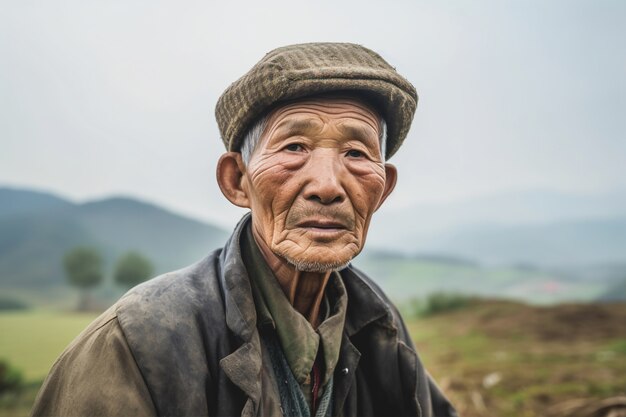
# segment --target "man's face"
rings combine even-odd
[[[395,184],[395,170],[392,180],[388,179],[379,141],[379,117],[373,110],[359,101],[347,98],[319,98],[300,101],[278,108],[270,114],[265,130],[249,162],[242,179],[242,187],[247,195],[252,213],[255,236],[274,253],[302,270],[323,271],[342,267],[360,252],[363,246],[371,216]]]

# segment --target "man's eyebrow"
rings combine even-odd
[[[282,133],[291,135],[298,134],[304,134],[319,131],[321,127],[319,122],[317,122],[313,119],[287,119],[282,121],[276,126],[276,130]]]
[[[374,133],[372,135],[372,129],[368,129],[365,125],[361,124],[347,123],[341,123],[338,127],[341,132],[347,137],[363,142],[367,142],[373,139],[378,140],[378,136]]]

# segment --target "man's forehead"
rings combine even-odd
[[[367,123],[362,120],[346,118],[331,121],[330,125],[318,117],[313,116],[301,118],[287,117],[276,122],[272,127],[271,123],[265,131],[266,136],[268,132],[275,141],[293,136],[312,136],[325,135],[329,133],[338,134],[334,139],[350,139],[368,143],[378,142],[379,136],[379,127],[377,122]],[[329,126],[333,126],[329,131]]]
[[[361,99],[349,96],[333,95],[332,96],[310,97],[291,101],[280,105],[271,110],[268,115],[268,125],[274,125],[274,128],[284,130],[318,130],[328,118],[332,118],[344,130],[364,129],[363,124],[369,125],[376,130],[379,130],[382,119],[378,112],[368,103]]]

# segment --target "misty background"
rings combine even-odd
[[[214,106],[223,91],[274,47],[303,42],[354,42],[375,50],[417,87],[419,102],[412,129],[399,152],[390,160],[399,170],[398,186],[373,218],[365,249],[353,262],[380,285],[400,309],[423,362],[461,414],[468,417],[572,416],[575,406],[607,409],[609,403],[625,405],[626,369],[626,2],[617,0],[353,1],[271,1],[258,2],[129,0],[0,1],[0,416],[28,416],[37,392],[54,361],[73,338],[136,282],[191,264],[222,246],[245,211],[231,205],[221,194],[215,179],[216,162],[224,150],[214,118]]]
[[[0,232],[0,285],[4,293],[41,303],[66,296],[61,256],[77,244],[100,247],[108,267],[126,250],[139,250],[153,261],[157,273],[185,266],[222,244],[244,212],[223,199],[215,180],[216,161],[224,150],[213,115],[215,103],[223,90],[274,47],[301,42],[338,41],[360,43],[378,52],[415,85],[420,98],[413,126],[403,147],[390,161],[399,168],[397,189],[373,218],[366,250],[355,262],[373,276],[394,298],[413,297],[440,290],[512,297],[539,303],[626,297],[626,104],[625,3],[617,1],[364,2],[360,1],[300,3],[275,1],[252,3],[194,1],[22,2],[0,1]],[[112,284],[100,294],[108,300],[120,295]]]

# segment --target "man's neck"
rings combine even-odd
[[[283,259],[272,252],[262,239],[258,238],[253,227],[253,236],[262,254],[292,306],[310,322],[313,328],[317,328],[319,324],[319,315],[325,289],[332,271],[314,272],[300,271]]]

